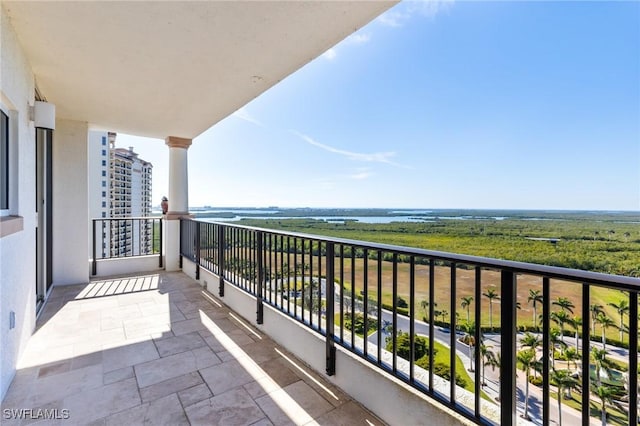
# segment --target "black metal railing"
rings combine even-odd
[[[92,219],[92,275],[97,275],[97,262],[102,259],[107,259],[154,255],[158,255],[159,268],[163,266],[162,217],[129,217],[127,218],[104,218]]]
[[[592,416],[599,418],[603,405],[610,418],[622,424],[638,424],[638,300],[640,279],[575,270],[320,236],[181,219],[181,256],[196,263],[196,278],[202,268],[219,275],[219,296],[223,296],[226,283],[236,286],[257,297],[256,322],[262,324],[264,302],[326,337],[326,374],[340,374],[335,371],[335,345],[339,345],[479,424],[515,424],[518,414],[543,425],[569,417],[571,421],[589,425]],[[617,318],[621,340],[611,334]]]

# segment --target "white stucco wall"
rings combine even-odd
[[[135,274],[145,272],[153,272],[164,269],[159,267],[159,255],[149,255],[147,256],[139,256],[122,258],[104,259],[98,260],[96,266],[96,277],[105,277],[117,275]],[[91,261],[89,266],[91,269]]]
[[[88,199],[87,165],[88,147],[88,126],[86,122],[66,120],[57,120],[53,140],[53,281],[53,285],[64,285],[86,283],[90,282],[87,267],[87,262],[90,257],[88,245],[89,236]]]
[[[10,200],[10,214],[23,216],[23,229],[16,233],[0,238],[0,401],[4,397],[14,375],[17,361],[35,327],[35,131],[33,125],[29,120],[28,105],[34,105],[34,80],[31,68],[13,30],[2,5],[0,5],[0,108],[10,116],[10,147],[12,160],[10,166],[12,192]],[[10,312],[15,312],[15,328],[9,329]]]

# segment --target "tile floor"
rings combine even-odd
[[[293,424],[348,425],[383,424],[380,420],[296,359],[219,302],[183,273],[161,273],[152,275],[99,280],[86,285],[55,288],[38,322],[38,327],[20,361],[16,375],[2,404],[2,425],[24,424],[83,425],[285,425]]]

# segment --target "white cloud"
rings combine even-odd
[[[247,110],[246,107],[242,107],[232,114],[232,116],[251,123],[258,126],[263,127],[262,123],[251,116]]]
[[[361,44],[369,42],[371,39],[371,34],[369,33],[355,33],[346,38],[348,39],[345,40],[353,44]]]
[[[336,56],[337,55],[336,50],[335,48],[331,48],[329,49],[321,56],[328,60],[333,60]]]
[[[309,144],[317,147],[329,152],[341,155],[351,160],[366,162],[373,162],[384,163],[400,167],[407,167],[391,161],[391,158],[395,157],[396,153],[394,152],[385,152],[361,153],[344,150],[320,143],[314,140],[310,137],[294,130],[290,131],[302,139]]]
[[[432,18],[441,13],[450,9],[455,0],[412,0],[402,2],[390,10],[378,17],[377,21],[384,25],[392,27],[401,27],[409,20],[416,15],[428,18]]]
[[[370,171],[370,168],[359,168],[352,174],[347,176],[351,179],[358,180],[363,180],[368,178],[374,174]]]

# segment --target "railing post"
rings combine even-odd
[[[163,268],[163,230],[164,222],[162,218],[160,218],[159,221],[159,268]]]
[[[501,270],[501,313],[500,317],[501,343],[500,390],[501,418],[500,424],[504,426],[509,425],[515,425],[517,420],[516,413],[516,326],[516,299],[517,295],[516,288],[515,275],[513,271]]]
[[[219,296],[224,298],[224,273],[225,267],[224,263],[225,255],[224,257],[225,249],[225,227],[222,225],[217,225],[218,233],[218,266],[219,288]]]
[[[180,227],[179,248],[179,268],[182,269],[183,267],[183,257],[184,243],[186,231],[186,224],[184,219],[180,219]]]
[[[256,320],[257,324],[263,324],[263,286],[264,282],[263,251],[263,232],[259,231],[256,231],[257,245],[257,298],[256,296],[257,310],[256,312],[257,316]]]
[[[96,276],[97,272],[96,250],[96,219],[93,219],[92,222],[93,235],[92,236],[92,275]]]
[[[195,233],[196,231],[195,240],[195,265],[196,263],[195,270],[195,279],[198,280],[200,279],[200,268],[201,240],[201,236],[200,232],[201,232],[200,222],[195,222]]]
[[[335,306],[334,302],[335,290],[335,253],[334,255],[335,248],[333,242],[327,242],[326,253],[326,278],[325,293],[326,304],[325,325],[326,331],[325,335],[326,345],[326,374],[330,376],[335,375],[335,369],[336,359],[334,319]]]

